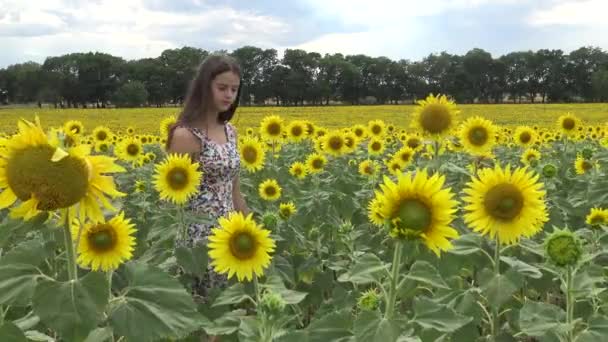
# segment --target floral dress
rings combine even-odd
[[[217,220],[234,210],[232,191],[234,178],[238,175],[240,168],[240,158],[237,148],[235,129],[230,123],[224,121],[224,131],[228,141],[222,144],[209,139],[204,132],[197,128],[185,127],[200,140],[201,150],[198,158],[199,170],[203,172],[198,194],[190,200],[188,207],[190,211],[201,214],[208,215],[211,220],[212,224],[202,223],[194,223],[188,227],[186,240],[176,242],[191,248],[197,242],[202,241],[206,244],[212,228],[216,226]],[[227,280],[225,275],[220,275],[213,270],[212,266],[208,265],[206,274],[201,278],[197,278],[193,286],[193,292],[206,301],[210,290],[219,287],[225,287]]]

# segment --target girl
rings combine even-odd
[[[167,153],[189,153],[194,160],[199,162],[199,167],[203,174],[198,195],[190,201],[189,210],[208,215],[214,221],[234,210],[240,211],[247,215],[249,210],[240,191],[239,179],[240,157],[237,148],[237,136],[235,128],[228,121],[232,118],[237,107],[240,87],[240,69],[234,58],[224,55],[211,55],[205,59],[198,69],[197,75],[191,82],[183,108],[167,139]],[[197,280],[193,287],[193,294],[201,297],[203,301],[208,302],[209,291],[213,288],[222,287],[226,284],[226,277],[218,274],[209,266],[204,277]],[[177,244],[191,247],[198,241],[206,242],[214,224],[196,224],[189,225],[185,241],[176,241]]]

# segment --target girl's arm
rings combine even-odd
[[[242,212],[245,216],[249,214],[250,213],[250,209],[248,208],[244,198],[240,190],[240,182],[239,177],[238,175],[234,177],[233,182],[232,194],[233,202],[234,207],[236,211],[238,211]]]

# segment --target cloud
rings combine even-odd
[[[571,26],[596,27],[608,28],[608,21],[605,19],[608,12],[608,1],[604,0],[588,0],[576,1],[570,0],[568,1],[561,1],[546,9],[538,10],[534,12],[529,16],[528,20],[532,25],[539,26],[564,25]]]

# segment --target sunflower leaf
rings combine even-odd
[[[107,277],[101,272],[90,272],[79,280],[74,281],[60,282],[44,279],[39,282],[35,289],[33,300],[34,311],[47,326],[59,332],[65,340],[82,340],[95,328],[108,302],[109,291]]]
[[[26,342],[27,340],[23,332],[16,326],[12,323],[7,321],[0,325],[0,340],[3,341]]]
[[[245,286],[241,283],[236,283],[229,287],[222,291],[222,292],[214,302],[212,306],[214,307],[223,305],[238,304],[248,299],[252,300],[252,298],[247,294],[245,290]]]
[[[433,329],[442,332],[453,332],[462,327],[474,319],[472,317],[468,317],[461,315],[448,307],[437,303],[427,298],[422,297],[414,300],[414,310],[416,314],[413,321],[422,327],[428,329]]]
[[[40,274],[36,267],[32,265],[15,263],[15,264],[0,265],[0,304],[21,305],[28,305],[34,292],[37,280]]]
[[[445,282],[437,270],[433,265],[426,261],[418,260],[412,265],[410,270],[404,277],[410,279],[420,282],[425,283],[438,288],[449,289],[449,286]]]
[[[120,270],[127,282],[123,296],[118,298],[115,305],[109,309],[109,318],[110,324],[116,334],[124,336],[129,340],[138,341],[150,341],[165,337],[179,338],[199,328],[204,319],[198,312],[191,296],[178,281],[156,267],[141,263],[131,262],[124,265]]]
[[[198,243],[191,248],[183,246],[176,247],[175,253],[177,262],[185,271],[198,277],[202,277],[206,272],[208,263],[208,259],[207,248],[206,244]]]
[[[395,321],[386,319],[387,318],[382,317],[378,311],[363,311],[356,320],[354,326],[354,332],[358,341],[389,342],[395,342],[401,333],[401,329]]]
[[[544,336],[548,331],[563,328],[562,324],[565,320],[566,314],[562,309],[552,304],[528,301],[523,306],[519,313],[519,324],[522,332],[529,336]]]
[[[358,258],[352,266],[349,271],[339,276],[337,281],[344,282],[351,282],[357,284],[362,284],[369,283],[380,280],[381,275],[386,273],[382,271],[388,271],[388,265],[375,255],[370,253],[366,253]]]

